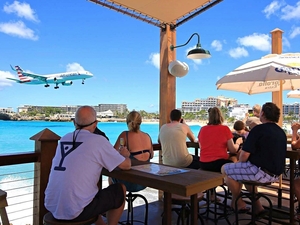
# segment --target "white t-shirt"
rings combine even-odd
[[[69,133],[63,137],[61,139],[57,146],[56,153],[53,159],[49,180],[45,193],[45,207],[52,213],[55,218],[69,220],[73,219],[80,215],[84,208],[86,206],[91,202],[98,191],[97,185],[103,167],[110,171],[114,169],[126,159],[116,151],[112,145],[103,136],[91,133],[86,130],[76,130],[75,132]],[[73,141],[75,146],[73,149]]]
[[[164,124],[161,128],[159,134],[159,139],[161,144],[162,150],[162,158],[163,164],[179,167],[186,167],[190,165],[193,160],[193,156],[189,153],[186,145],[187,133],[186,129],[183,129],[184,124],[178,123],[167,123],[169,124]]]

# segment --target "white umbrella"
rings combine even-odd
[[[267,92],[271,92],[285,90],[292,90],[300,88],[300,53],[288,53],[284,54],[270,54],[263,57],[261,59],[249,62],[239,67],[225,76],[218,80],[216,84],[218,89],[229,90],[247,93],[248,94],[253,94]],[[280,83],[282,83],[282,89],[280,89]]]
[[[225,76],[218,80],[216,84],[218,89],[229,90],[247,93],[248,95],[252,94],[268,92],[273,92],[280,93],[280,95],[273,95],[272,101],[277,104],[277,106],[282,110],[282,90],[294,90],[300,88],[300,53],[286,53],[284,54],[270,54],[263,57],[261,59],[249,62],[239,67]],[[279,123],[280,127],[282,124],[282,114]]]
[[[300,90],[295,90],[288,92],[287,95],[288,98],[300,98]]]

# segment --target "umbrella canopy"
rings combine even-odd
[[[246,93],[250,95],[253,94],[267,92],[272,92],[284,90],[292,90],[300,88],[300,53],[287,53],[285,54],[270,54],[263,57],[261,59],[249,62],[239,67],[225,76],[218,80],[216,84],[218,89],[235,91],[242,92]],[[282,82],[282,90],[280,86]]]
[[[288,98],[300,98],[300,90],[295,90],[288,92],[287,95]]]

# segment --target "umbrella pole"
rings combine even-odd
[[[277,28],[271,31],[272,39],[272,54],[281,54],[282,52],[282,35],[283,31]],[[281,112],[280,117],[278,123],[279,126],[282,127],[283,121],[283,116],[282,97],[282,80],[280,80],[280,90],[276,92],[272,92],[272,100],[279,108]],[[278,198],[278,208],[281,208],[282,204],[282,175],[280,175],[279,179]]]

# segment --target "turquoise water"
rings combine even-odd
[[[33,177],[34,163],[24,164],[10,166],[0,166],[0,188],[8,192],[8,205],[11,205],[7,209],[10,221],[15,225],[21,225],[32,224],[32,216],[27,215],[32,215],[33,181]],[[53,132],[60,136],[73,131],[74,127],[72,122],[56,122],[34,121],[0,121],[0,154],[6,154],[22,152],[34,151],[34,141],[29,138],[46,128],[50,129]],[[127,130],[126,123],[100,122],[102,123],[98,123],[98,128],[105,132],[113,146],[118,136],[122,131]],[[152,139],[153,143],[157,143],[159,128],[159,124],[148,124],[146,123],[141,125],[141,130],[148,133]],[[200,129],[200,125],[192,125],[191,128],[196,138]],[[25,205],[15,204],[20,202],[25,202]],[[13,214],[14,211],[18,211],[19,209],[24,210]],[[25,173],[18,173],[21,171],[29,171]],[[158,157],[158,152],[156,152],[155,157]],[[13,196],[19,196],[14,199]],[[19,187],[23,187],[20,190]]]
[[[55,133],[60,136],[73,131],[74,127],[72,122],[55,122],[33,121],[0,121],[0,154],[9,153],[21,152],[32,151],[34,150],[34,141],[30,140],[30,137],[47,128]],[[105,132],[109,138],[111,143],[114,144],[118,136],[122,131],[127,130],[126,123],[102,122],[98,124],[98,128]],[[141,125],[141,130],[148,133],[152,139],[153,143],[157,143],[158,136],[159,130],[159,125],[154,123],[148,124],[146,123]],[[200,129],[200,125],[191,125],[191,129],[196,137]]]

